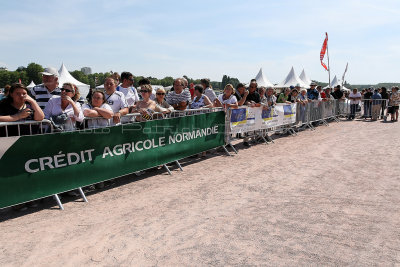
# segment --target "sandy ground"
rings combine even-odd
[[[385,266],[400,265],[400,123],[389,123],[356,121],[344,122],[317,127],[316,131],[304,131],[295,137],[278,137],[272,145],[259,144],[246,149],[238,143],[239,154],[231,157],[211,153],[206,159],[183,161],[184,173],[175,168],[171,177],[161,170],[149,172],[139,178],[134,176],[121,178],[112,186],[88,195],[89,203],[84,203],[79,199],[65,198],[65,211],[59,211],[53,201],[45,201],[40,207],[26,212],[0,211],[0,266],[76,266],[80,265],[137,266],[272,265],[314,265],[352,265],[361,266],[378,265]]]

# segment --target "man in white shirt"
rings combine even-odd
[[[129,109],[133,106],[134,106],[136,102],[140,100],[136,89],[133,85],[134,81],[134,77],[132,73],[128,72],[122,72],[121,75],[121,79],[122,83],[116,88],[116,91],[119,91],[123,93]]]
[[[116,91],[116,81],[112,78],[110,77],[106,78],[106,79],[104,83],[105,93],[106,103],[111,106],[112,109],[114,113],[113,118],[113,125],[114,125],[121,122],[121,116],[128,114],[129,110],[128,111],[128,106],[126,102],[125,97],[123,93],[119,91]]]
[[[356,88],[349,94],[350,104],[350,114],[348,119],[350,120],[355,119],[355,115],[356,111],[361,99],[361,95]]]
[[[42,84],[37,85],[32,88],[31,88],[30,92],[33,97],[41,108],[44,109],[47,103],[52,96],[61,94],[60,88],[58,88],[58,76],[59,76],[58,72],[55,68],[51,67],[47,67],[49,68],[45,68],[44,72],[41,72],[42,76]]]
[[[213,104],[214,104],[217,97],[213,89],[211,88],[210,87],[210,80],[205,78],[202,78],[200,82],[204,89],[204,95],[206,95],[210,100]]]

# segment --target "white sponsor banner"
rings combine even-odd
[[[296,122],[296,104],[278,104],[273,107],[250,107],[235,109],[231,109],[231,119],[230,124],[231,132],[232,134],[246,132],[263,129],[292,124]]]

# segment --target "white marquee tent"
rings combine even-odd
[[[262,68],[260,68],[260,69],[255,79],[256,79],[257,85],[259,86],[268,87],[272,87],[274,86],[267,78],[263,73]]]
[[[85,98],[86,96],[89,92],[90,86],[81,82],[77,80],[71,75],[67,69],[64,64],[62,64],[59,70],[59,85],[60,87],[65,83],[67,82],[75,84],[79,89],[81,96]]]
[[[33,88],[36,84],[32,81],[31,82],[27,87],[29,89]]]
[[[337,76],[335,75],[333,80],[331,82],[331,86],[329,87],[333,88],[337,86],[338,85],[340,85],[342,90],[345,91],[349,91],[351,90],[347,88],[341,85],[341,84],[337,78]],[[330,86],[327,86],[322,89],[326,89]]]
[[[310,85],[312,81],[305,72],[304,69],[303,69],[299,77],[309,88],[309,84]]]
[[[306,85],[303,80],[302,80],[296,75],[293,67],[292,67],[286,78],[281,82],[279,84],[275,85],[275,88],[287,88],[291,86],[295,86],[300,83],[300,87],[303,88],[309,88],[309,85]]]

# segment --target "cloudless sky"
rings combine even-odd
[[[368,0],[326,1],[255,0],[243,1],[231,0],[173,1],[150,0],[146,1],[124,0],[105,1],[75,0],[53,1],[12,1],[0,0],[0,66],[5,66],[12,70],[33,62],[46,66],[60,67],[62,61],[70,71],[86,66],[92,67],[92,72],[129,71],[136,75],[150,76],[161,78],[166,76],[179,77],[186,75],[193,78],[207,77],[220,82],[224,73],[245,82],[255,77],[261,66],[268,80],[276,84],[284,79],[293,65],[298,76],[303,68],[311,79],[328,82],[328,73],[322,68],[318,56],[327,31],[329,35],[329,50],[332,79],[335,74],[340,78],[348,61],[350,65],[345,79],[352,84],[400,81],[400,0],[372,1]]]

